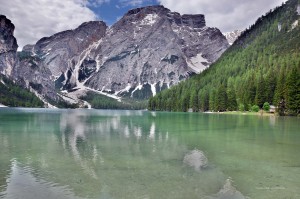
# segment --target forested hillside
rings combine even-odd
[[[249,110],[256,104],[261,108],[265,102],[278,106],[279,114],[296,115],[300,114],[300,24],[298,25],[300,17],[300,0],[290,0],[281,6],[274,9],[258,19],[249,29],[245,30],[235,43],[222,55],[220,59],[209,68],[202,73],[166,91],[162,92],[149,100],[148,109],[153,110],[180,111],[187,111],[190,107],[195,111],[218,111]]]
[[[23,88],[22,87],[15,84],[10,80],[4,76],[0,74],[0,103],[11,107],[44,107],[44,103],[41,100],[28,90]]]

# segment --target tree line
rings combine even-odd
[[[27,89],[24,88],[15,84],[10,80],[3,75],[0,75],[0,81],[1,79],[0,86],[0,103],[10,107],[40,107],[40,108],[44,107],[44,103],[37,97]]]

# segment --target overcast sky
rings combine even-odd
[[[94,20],[103,20],[110,26],[125,13],[130,9],[137,7],[150,5],[161,4],[173,11],[183,14],[205,14],[208,27],[218,27],[222,32],[226,32],[238,29],[242,30],[255,22],[257,18],[264,14],[271,9],[282,4],[283,0],[27,0],[0,0],[0,14],[6,15],[16,25],[15,35],[18,41],[19,46],[22,47],[27,44],[33,44],[42,37],[48,36],[61,31],[75,28],[84,22]]]

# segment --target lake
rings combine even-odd
[[[0,198],[17,198],[28,199],[43,198],[47,199],[68,198],[132,199],[165,199],[228,198],[228,194],[234,194],[233,198],[275,199],[292,198],[300,198],[300,119],[291,117],[267,117],[240,115],[206,114],[196,113],[177,113],[134,111],[86,110],[15,109],[10,108],[0,108]],[[199,166],[202,157],[207,161],[205,165]]]

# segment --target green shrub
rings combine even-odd
[[[251,111],[254,112],[259,112],[260,109],[258,105],[254,105],[251,107]]]
[[[244,104],[239,104],[239,108],[238,106],[239,110],[240,111],[242,112],[245,111],[245,107]]]
[[[263,110],[267,112],[271,111],[270,110],[270,104],[267,102],[266,101],[263,105]]]

